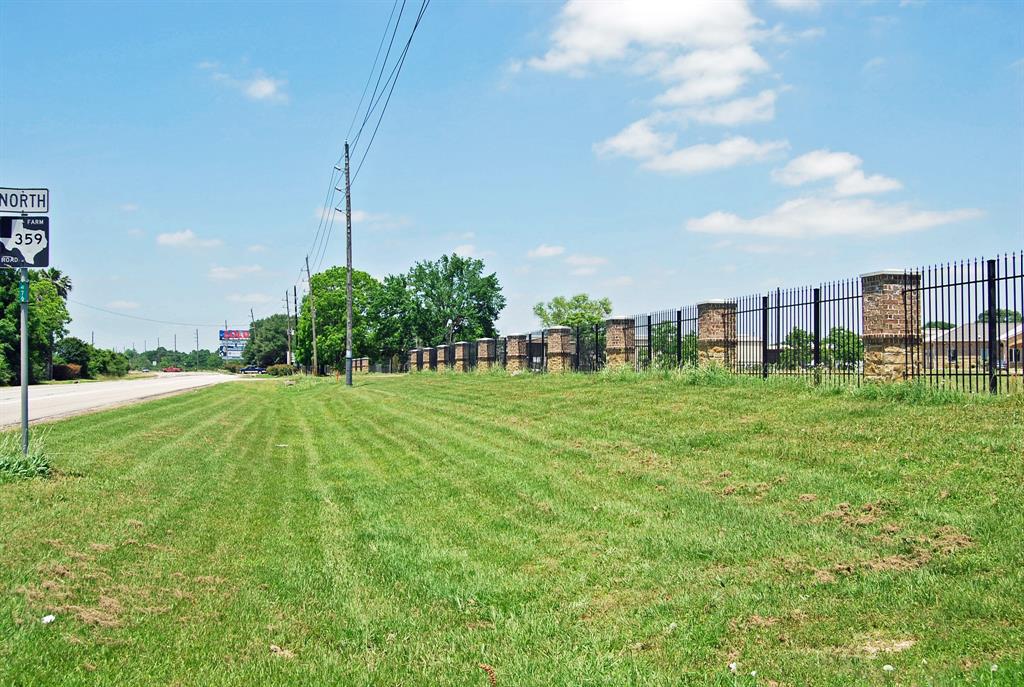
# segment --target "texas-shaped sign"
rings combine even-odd
[[[0,267],[18,268],[23,267],[47,267],[49,263],[49,217],[2,217],[0,221]]]

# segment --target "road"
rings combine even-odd
[[[160,373],[151,378],[69,384],[39,385],[29,386],[29,413],[30,421],[50,420],[136,402],[160,396],[183,392],[192,389],[238,380],[238,376],[225,374],[196,372],[192,373]],[[20,387],[5,387],[0,389],[0,428],[20,424]]]

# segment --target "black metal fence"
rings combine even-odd
[[[656,369],[667,369],[697,364],[697,306],[689,306],[673,310],[666,310],[634,316],[634,330],[635,362],[637,370]]]
[[[526,344],[526,369],[530,371],[539,372],[546,371],[547,345],[546,335],[544,330],[528,333]]]
[[[912,318],[906,350],[906,365],[908,377],[926,380],[930,385],[967,391],[987,391],[994,393],[1021,391],[1024,372],[1024,316],[1024,251],[987,260],[975,259],[909,270],[911,288],[905,293],[905,308],[920,311],[920,318]]]
[[[579,372],[596,372],[603,368],[605,363],[605,354],[606,332],[604,324],[597,324],[590,326],[578,326],[572,329],[570,347],[572,369]]]

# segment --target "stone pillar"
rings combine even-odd
[[[496,343],[494,338],[479,338],[476,343],[478,353],[477,368],[481,370],[488,370],[494,367],[496,359]]]
[[[447,346],[438,346],[436,349],[436,359],[437,371],[444,371],[447,366],[446,354],[447,352]]]
[[[920,303],[919,298],[920,274],[907,273],[902,270],[884,270],[861,275],[862,295],[862,315],[864,355],[864,380],[892,382],[907,378],[911,351],[920,344]],[[914,355],[915,362],[920,361],[920,355]]]
[[[605,353],[606,367],[613,368],[628,366],[633,366],[635,359],[635,323],[632,317],[614,317],[606,320],[606,332]]]
[[[527,336],[523,334],[511,334],[506,337],[506,369],[511,373],[527,370]]]
[[[469,350],[469,343],[465,341],[461,341],[454,344],[454,363],[453,368],[455,372],[464,372],[468,371],[470,359]]]
[[[546,361],[547,365],[547,371],[553,373],[569,372],[572,368],[571,329],[566,326],[557,326],[546,329],[545,336],[547,347]]]
[[[408,372],[417,371],[417,351],[420,349],[413,349],[409,351],[408,358]]]
[[[736,358],[737,336],[736,303],[722,300],[711,300],[697,304],[698,314],[698,362],[702,365],[712,364],[730,368]]]

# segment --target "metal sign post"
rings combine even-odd
[[[28,380],[30,371],[28,349],[28,316],[29,284],[28,269],[23,267],[20,271],[19,293],[20,309],[20,329],[21,343],[20,354],[21,414],[22,444],[23,454],[27,455],[29,446],[28,411]]]
[[[29,363],[28,308],[30,291],[28,267],[49,267],[49,217],[30,217],[29,214],[47,214],[50,208],[48,189],[42,188],[29,189],[0,187],[0,213],[18,214],[18,217],[0,217],[0,268],[15,268],[19,270],[18,298],[20,306],[20,367],[22,452],[27,455],[29,447],[28,383],[31,372]]]

